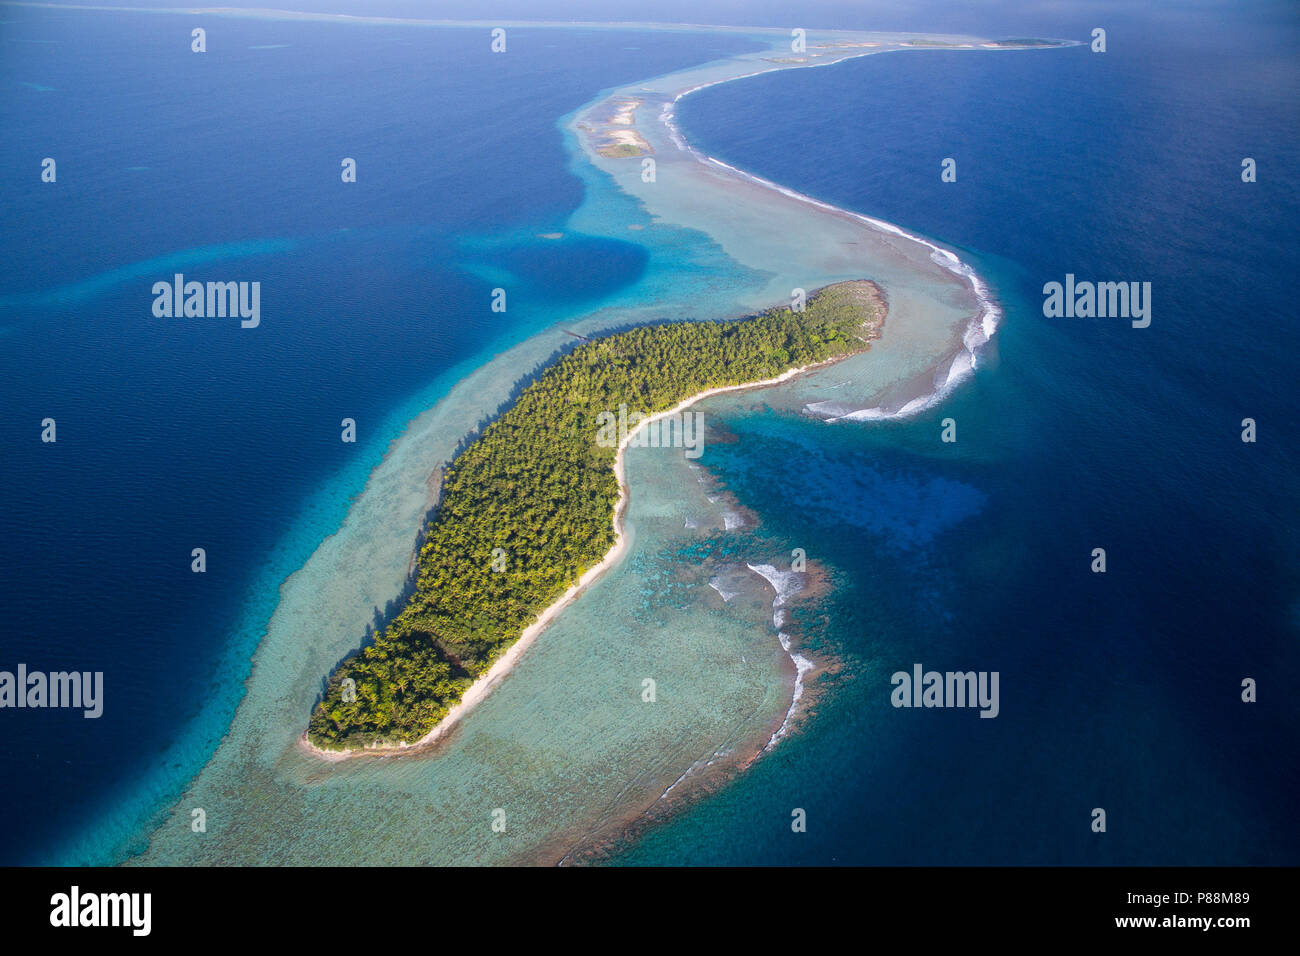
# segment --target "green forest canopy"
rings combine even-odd
[[[812,295],[801,313],[784,306],[744,319],[719,322],[681,322],[637,328],[579,345],[549,368],[447,468],[440,504],[421,544],[414,594],[374,642],[344,660],[329,678],[325,695],[311,715],[307,738],[317,746],[333,750],[416,741],[426,736],[463,694],[549,605],[606,555],[615,542],[613,517],[619,490],[613,467],[616,449],[596,443],[597,416],[622,404],[648,415],[669,409],[703,390],[769,379],[793,368],[840,358],[865,350],[880,333],[886,307],[874,282],[854,281],[829,286]],[[343,699],[346,678],[355,683],[355,700]],[[504,570],[494,570],[493,551],[505,552]]]

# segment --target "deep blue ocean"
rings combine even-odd
[[[1300,672],[1300,483],[1296,482],[1299,360],[1293,342],[1300,190],[1290,168],[1300,143],[1298,16],[1230,5],[1215,20],[1170,14],[1146,22],[1114,21],[1105,55],[1084,47],[1021,54],[893,53],[823,69],[763,76],[702,90],[678,107],[683,132],[706,153],[822,200],[898,223],[948,243],[992,282],[1007,316],[977,378],[937,408],[906,424],[827,426],[756,410],[722,422],[741,441],[711,446],[707,464],[763,521],[775,548],[801,547],[829,565],[838,587],[830,601],[804,614],[808,646],[841,663],[805,730],[717,796],[643,839],[624,862],[669,862],[687,845],[694,863],[1093,864],[1294,864],[1299,857],[1300,725],[1291,696]],[[974,711],[894,709],[889,675],[919,662],[927,669],[1000,672],[1000,716],[978,720]],[[1152,325],[1138,330],[1122,319],[1045,319],[1042,285],[1066,277],[1152,282]],[[1270,172],[1251,185],[1240,180],[1244,156]],[[956,419],[958,442],[942,444],[940,419]],[[1106,548],[1107,573],[1090,572],[1092,548]],[[940,161],[957,159],[958,181],[941,183]],[[1258,681],[1258,703],[1241,702],[1244,677]],[[794,807],[807,811],[807,833],[791,832]],[[1260,428],[1257,444],[1240,440],[1245,417]],[[1093,808],[1107,811],[1106,833],[1091,831]]]
[[[707,463],[783,547],[801,547],[829,568],[837,588],[802,621],[810,646],[844,665],[826,683],[808,726],[728,787],[643,837],[621,860],[739,863],[1296,863],[1300,725],[1288,696],[1300,676],[1294,323],[1299,136],[1296,14],[1232,4],[1213,23],[1174,14],[1111,24],[1111,49],[975,54],[912,51],[722,85],[685,99],[677,112],[690,139],[723,160],[843,207],[884,218],[954,246],[991,281],[1007,315],[981,373],[940,408],[906,424],[829,426],[758,409],[725,422],[743,441],[711,448]],[[0,862],[70,862],[62,842],[103,819],[125,831],[175,799],[227,729],[279,585],[334,530],[393,436],[469,368],[564,315],[592,309],[642,277],[648,254],[638,243],[576,236],[544,241],[583,200],[555,121],[604,89],[751,47],[737,36],[513,31],[506,65],[444,31],[221,20],[219,50],[193,57],[185,19],[52,12],[0,7],[0,461],[6,504],[0,515],[0,667],[103,670],[113,704],[98,721],[69,712],[6,711],[0,745]],[[168,324],[151,318],[151,283],[179,271],[194,279],[261,280],[263,324],[254,334],[230,319]],[[913,665],[1001,672],[1001,716],[890,708],[888,674]],[[1041,285],[1066,275],[1153,283],[1153,324],[1043,318]],[[519,304],[504,316],[485,309],[494,268],[512,271]],[[1010,19],[984,28],[1000,36],[1052,30]],[[358,184],[339,183],[341,157],[358,158]],[[959,421],[956,445],[938,442],[941,417]],[[42,157],[58,159],[58,185],[39,182]],[[940,183],[939,160],[958,158],[958,183]],[[808,810],[808,833],[790,834],[790,808]],[[1240,702],[1241,678],[1259,680],[1259,703]],[[1088,572],[1092,548],[1108,550],[1107,574]],[[1258,160],[1259,183],[1240,182],[1242,157]],[[358,444],[338,441],[343,417],[358,421]],[[1107,834],[1089,831],[1092,808],[1108,810]],[[1242,418],[1257,419],[1259,442],[1240,442]],[[190,573],[192,548],[207,549],[207,573]],[[39,441],[45,417],[57,419],[58,443]]]

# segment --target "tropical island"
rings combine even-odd
[[[636,111],[643,103],[642,99],[634,97],[614,98],[605,114],[595,115],[579,126],[588,133],[598,154],[607,158],[628,158],[646,155],[655,151],[636,128]]]
[[[545,370],[446,470],[440,503],[420,546],[413,593],[403,609],[367,645],[338,665],[311,717],[305,739],[315,749],[336,753],[404,747],[428,738],[466,694],[523,637],[545,625],[556,611],[618,555],[621,510],[626,498],[620,459],[629,434],[615,447],[596,438],[610,411],[625,405],[652,417],[674,412],[716,391],[770,384],[809,368],[862,352],[880,335],[887,306],[873,281],[848,281],[829,286],[811,295],[802,310],[782,306],[744,319],[718,322],[677,322],[636,328],[578,345]]]

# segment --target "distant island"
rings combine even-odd
[[[402,611],[363,648],[337,666],[310,718],[305,738],[311,749],[329,756],[405,747],[430,740],[478,697],[568,601],[620,556],[621,518],[627,495],[622,473],[622,454],[636,427],[615,444],[596,438],[620,405],[643,414],[642,426],[717,392],[773,384],[807,369],[863,352],[880,334],[887,310],[883,295],[873,281],[852,281],[833,284],[811,295],[802,311],[787,306],[742,319],[717,322],[680,322],[642,327],[579,344],[539,376],[446,470],[440,502],[421,545],[413,594]]]
[[[644,103],[641,99],[631,97],[614,99],[608,115],[592,118],[594,125],[580,124],[593,138],[598,153],[607,158],[624,158],[641,156],[653,153],[653,149],[635,127],[635,112]]]

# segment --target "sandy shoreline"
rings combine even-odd
[[[489,694],[494,685],[511,671],[526,650],[568,604],[577,598],[583,590],[620,561],[626,551],[628,542],[624,529],[624,520],[630,496],[625,472],[624,453],[632,438],[646,426],[668,416],[675,415],[704,399],[723,393],[768,387],[783,383],[802,373],[827,366],[849,356],[841,357],[790,369],[778,376],[749,383],[711,388],[690,396],[672,408],[643,419],[624,436],[616,451],[614,469],[619,487],[613,518],[615,543],[600,562],[587,570],[574,585],[543,611],[497,661],[467,689],[462,698],[426,736],[414,743],[369,745],[344,751],[328,750],[312,744],[304,731],[298,741],[302,749],[324,760],[339,761],[361,756],[386,756],[417,753],[428,749],[453,728],[466,713]]]

